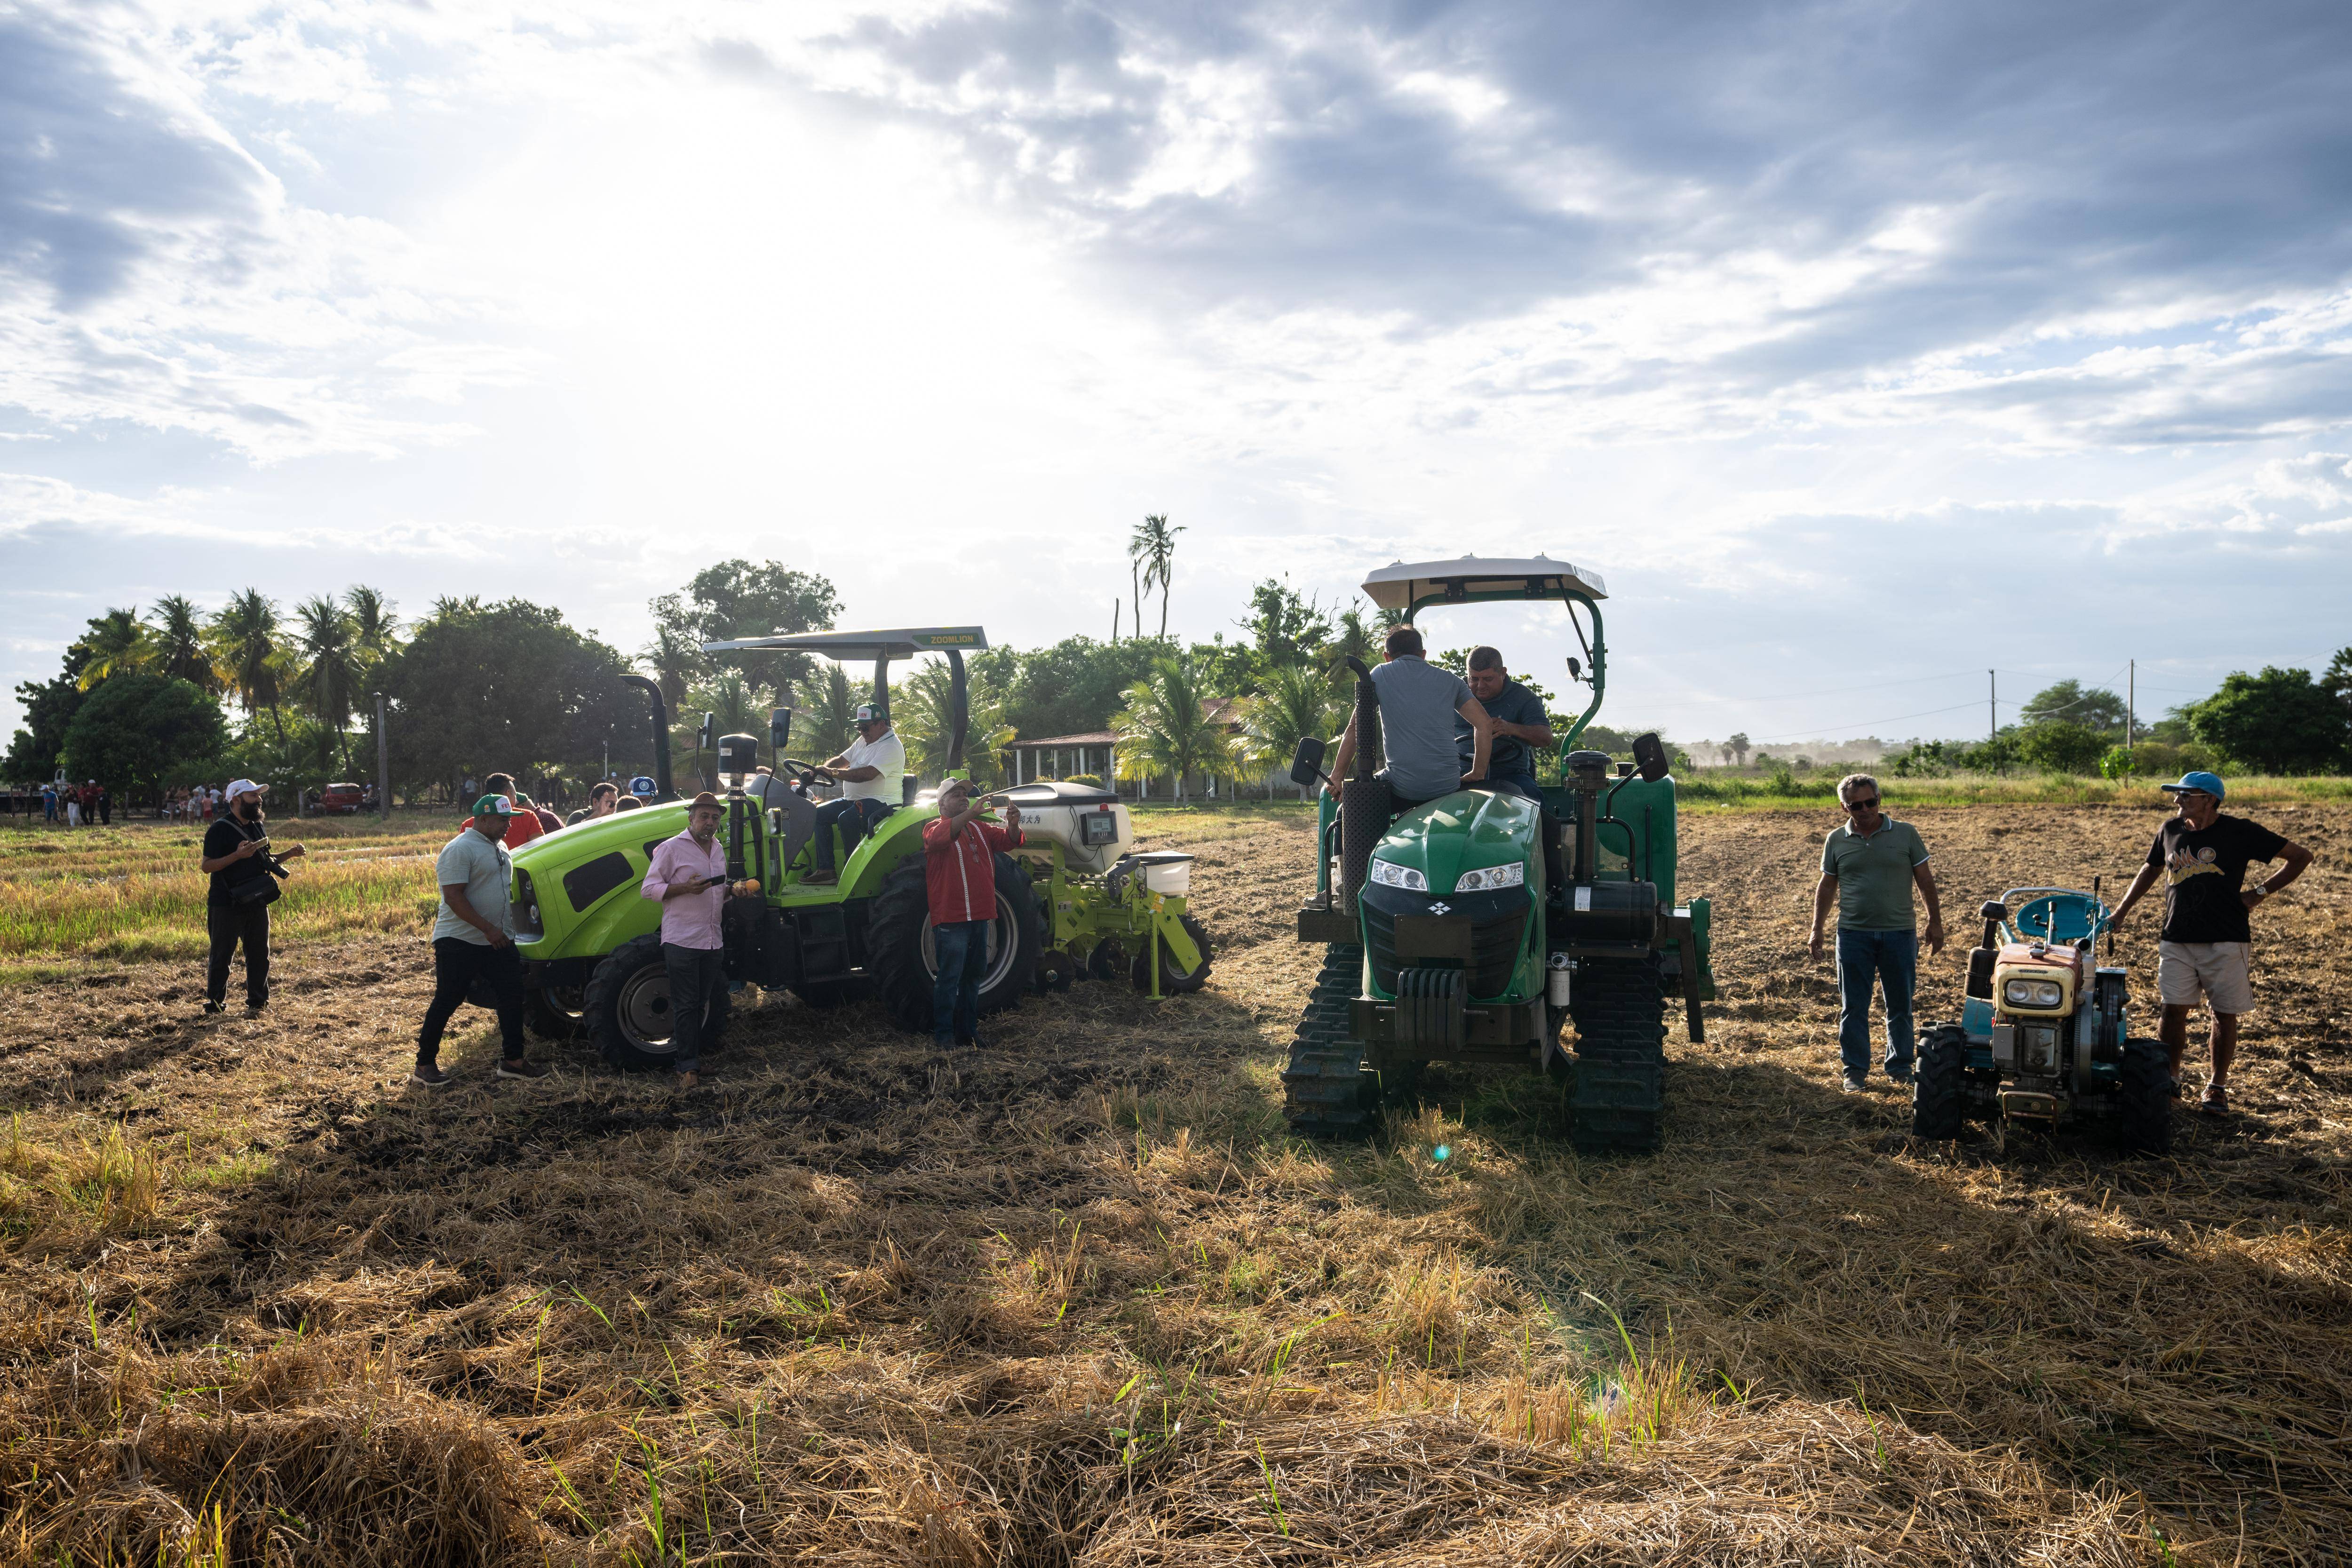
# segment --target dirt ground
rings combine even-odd
[[[0,1037],[0,1542],[16,1561],[740,1563],[2343,1563],[2352,1536],[2352,1276],[2345,1206],[2352,1153],[2350,808],[2305,805],[2261,814],[2322,859],[2263,913],[2235,1118],[2182,1117],[2172,1158],[2126,1161],[2077,1137],[1977,1133],[1957,1145],[1915,1145],[1896,1094],[1837,1092],[1831,977],[1802,952],[1824,812],[1688,816],[1682,891],[1717,900],[1718,1002],[1703,1047],[1670,1035],[1668,1150],[1652,1160],[1578,1159],[1542,1087],[1507,1073],[1433,1075],[1423,1108],[1365,1145],[1308,1148],[1284,1135],[1276,1073],[1318,957],[1289,934],[1311,868],[1303,822],[1178,820],[1160,843],[1196,848],[1195,901],[1220,946],[1210,989],[1160,1005],[1097,984],[995,1020],[983,1051],[946,1060],[861,1007],[824,1014],[776,1000],[739,1015],[711,1089],[688,1096],[608,1071],[582,1046],[542,1047],[561,1070],[538,1085],[493,1080],[494,1033],[478,1012],[442,1057],[461,1082],[435,1097],[405,1082],[412,1035],[429,989],[422,942],[294,946],[266,1017],[202,1019],[191,965],[146,965],[6,992]],[[2158,818],[2120,806],[1919,811],[1953,913],[2011,884],[2127,879]],[[1926,972],[1921,1021],[1954,1016],[1971,921],[1954,919],[1955,946]],[[2151,1004],[2153,921],[2141,917],[2121,948]]]

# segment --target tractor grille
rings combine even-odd
[[[1472,923],[1472,953],[1467,974],[1467,994],[1474,999],[1492,997],[1507,990],[1522,947],[1531,904],[1524,889],[1433,897],[1373,884],[1361,894],[1364,931],[1375,982],[1384,993],[1396,993],[1400,968],[1395,951],[1395,921],[1399,916],[1430,914],[1434,903],[1446,905],[1446,912],[1468,918]]]

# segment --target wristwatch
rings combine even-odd
[[[2265,884],[2257,884],[2250,889],[2258,899],[2266,899],[2271,895],[2272,889]]]

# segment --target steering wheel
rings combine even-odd
[[[776,765],[797,770],[800,783],[804,786],[822,782],[818,776],[822,770],[815,764],[791,758],[779,758]]]

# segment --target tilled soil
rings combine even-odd
[[[1160,1004],[1097,983],[992,1020],[982,1052],[945,1058],[859,1007],[820,1013],[782,999],[740,1013],[711,1090],[683,1098],[562,1045],[542,1084],[492,1080],[494,1030],[470,1010],[442,1057],[461,1082],[435,1097],[404,1080],[430,978],[422,943],[299,946],[278,956],[278,998],[264,1018],[199,1018],[200,975],[152,965],[15,991],[0,1018],[0,1107],[18,1112],[0,1284],[3,1425],[43,1436],[0,1457],[8,1538],[46,1559],[184,1542],[211,1497],[239,1561],[602,1561],[775,1557],[941,1562],[1318,1561],[1939,1562],[2333,1561],[2352,1531],[2342,1410],[2352,1406],[2352,1273],[2344,1219],[2352,1101],[2344,894],[2352,810],[2307,806],[2262,814],[2322,863],[2263,912],[2234,1119],[2182,1118],[2170,1160],[2119,1160],[2085,1138],[1983,1131],[1950,1147],[1916,1146],[1895,1093],[1838,1094],[1831,976],[1803,949],[1824,813],[1687,816],[1682,891],[1717,900],[1718,1002],[1703,1047],[1670,1035],[1668,1150],[1654,1161],[1579,1160],[1541,1084],[1507,1072],[1433,1074],[1425,1106],[1365,1145],[1307,1149],[1284,1136],[1276,1072],[1318,954],[1291,941],[1291,913],[1313,876],[1305,822],[1201,818],[1164,840],[1197,850],[1193,903],[1219,944],[1209,990]],[[2127,880],[2158,820],[2124,808],[1921,811],[1955,940],[1923,976],[1920,1019],[1954,1016],[1974,904],[2011,884]],[[154,1162],[154,1192],[91,1173],[109,1132]],[[2151,1003],[2153,920],[2143,917],[2118,949]],[[1673,1386],[1652,1426],[1636,1429],[1644,1389]]]

